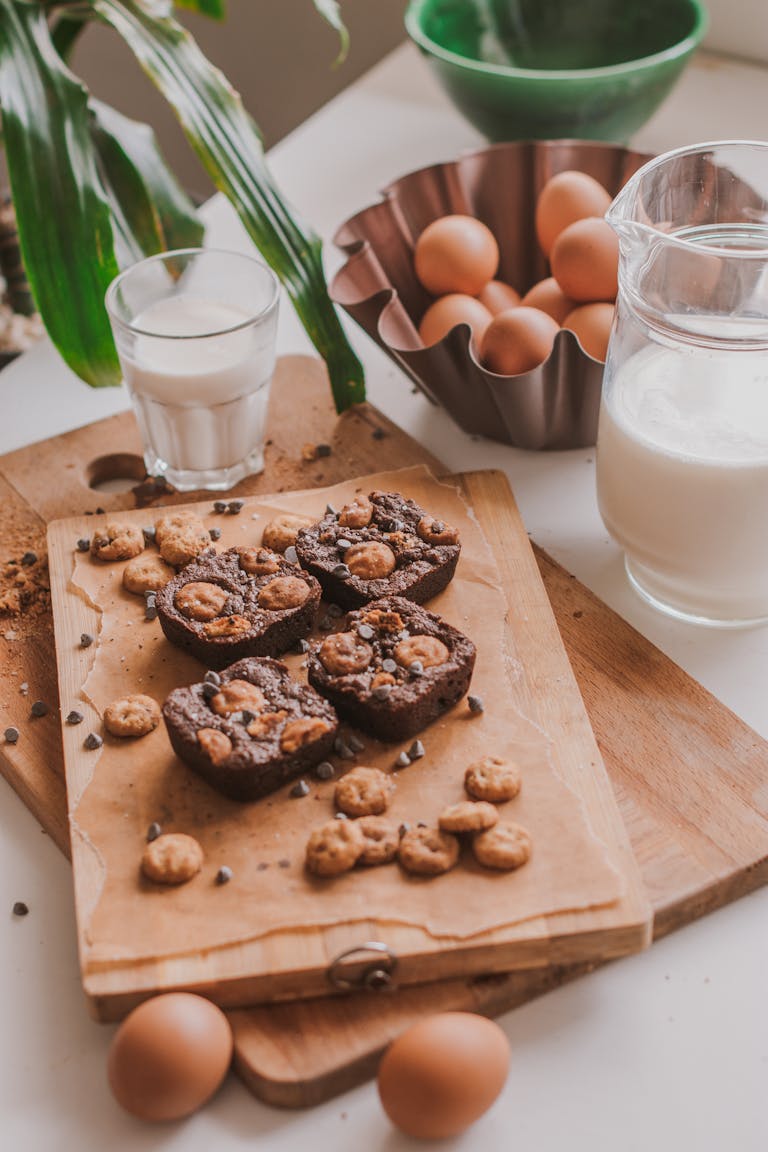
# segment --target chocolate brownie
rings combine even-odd
[[[174,644],[189,651],[210,668],[220,668],[248,656],[277,656],[288,650],[310,630],[321,595],[320,585],[313,577],[268,549],[239,546],[218,554],[207,554],[188,564],[156,594],[156,608],[164,634]]]
[[[340,716],[382,741],[395,742],[410,738],[450,708],[468,691],[477,652],[471,640],[433,613],[399,596],[376,601],[348,615],[345,628],[312,645],[308,658],[308,682],[333,703]]]
[[[374,491],[368,496],[361,495],[338,512],[329,511],[318,523],[298,533],[295,547],[301,565],[319,580],[325,597],[345,608],[354,608],[384,596],[401,596],[420,604],[441,592],[453,577],[460,551],[458,531],[444,522],[429,515],[413,501],[395,492]]]
[[[293,679],[285,665],[273,659],[252,657],[239,661],[218,674],[209,674],[204,682],[172,690],[163,707],[163,716],[174,753],[220,792],[234,800],[254,800],[269,794],[331,755],[339,721],[332,706],[310,687]]]

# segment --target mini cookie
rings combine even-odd
[[[191,880],[201,869],[204,858],[202,848],[196,839],[184,833],[166,833],[159,836],[146,845],[141,858],[141,870],[146,878],[156,883],[168,885],[179,885]]]
[[[396,492],[373,492],[368,496],[360,495],[338,513],[329,510],[320,521],[298,532],[295,544],[300,565],[320,580],[326,600],[345,608],[355,608],[380,597],[401,596],[421,604],[444,589],[453,576],[460,553],[460,546],[456,530],[429,515],[413,501]]]
[[[526,829],[519,825],[511,823],[499,823],[475,836],[472,841],[472,850],[478,862],[485,867],[501,870],[511,870],[521,867],[530,859],[532,848],[532,841]]]
[[[464,782],[467,793],[475,799],[498,804],[505,802],[517,796],[521,788],[521,776],[519,768],[514,764],[495,756],[486,756],[472,763],[466,770]]]
[[[375,866],[391,862],[396,858],[400,840],[398,826],[376,814],[362,817],[353,823],[362,831],[364,838],[364,848],[356,864],[363,866]]]
[[[305,862],[307,870],[316,875],[325,877],[338,875],[351,870],[356,864],[365,848],[365,836],[356,822],[333,819],[311,833],[307,843]]]
[[[498,822],[498,810],[491,804],[484,801],[475,802],[471,801],[463,801],[447,807],[440,813],[438,821],[439,827],[444,831],[455,833],[475,833],[491,828]]]
[[[267,548],[278,553],[285,553],[286,549],[295,544],[298,532],[302,529],[307,528],[316,523],[313,519],[306,516],[290,514],[280,514],[266,524],[262,534],[262,545]]]
[[[90,551],[93,558],[105,562],[129,560],[139,555],[144,549],[145,543],[142,530],[129,523],[110,522],[102,529],[98,529],[93,535],[91,539]]]
[[[118,737],[140,737],[148,734],[158,726],[161,718],[160,707],[154,699],[144,694],[132,694],[111,703],[105,708],[103,719],[104,726],[111,735]]]
[[[180,511],[163,516],[155,523],[155,538],[161,557],[175,568],[181,568],[201,554],[212,550],[210,535],[202,521],[196,514],[186,511]]]
[[[123,571],[122,584],[127,591],[137,595],[143,595],[147,592],[157,591],[165,585],[175,574],[175,570],[170,566],[155,552],[147,552],[135,557],[127,563]]]
[[[447,872],[457,863],[459,855],[459,842],[453,835],[435,828],[417,826],[406,831],[399,842],[398,859],[403,868],[408,872],[420,875],[437,875]]]
[[[334,802],[338,810],[352,817],[378,815],[385,811],[389,805],[394,787],[393,779],[379,769],[361,766],[353,769],[342,778],[336,785],[334,793]]]

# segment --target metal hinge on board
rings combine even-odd
[[[395,990],[394,974],[398,960],[396,953],[381,941],[369,941],[339,953],[329,966],[327,972],[328,979],[335,988],[346,991],[360,991],[389,992]]]

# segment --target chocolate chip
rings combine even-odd
[[[146,526],[141,528],[145,544],[149,546],[155,542],[156,532],[154,526]]]
[[[395,761],[395,768],[404,768],[410,765],[411,761],[408,755],[404,750],[398,756]]]
[[[300,798],[306,796],[311,789],[305,779],[299,779],[291,788],[289,792],[290,797],[295,798]]]
[[[226,501],[218,500],[213,502],[213,512],[220,514],[226,513],[228,505]]]
[[[337,516],[338,514],[336,510],[330,503],[326,504],[325,514],[328,515]]]
[[[327,606],[327,616],[334,618],[339,618],[344,615],[344,609],[337,604],[332,603]]]
[[[351,572],[347,564],[341,563],[334,566],[332,570],[332,575],[337,578],[342,579],[347,579],[351,576]]]
[[[336,546],[340,551],[345,552],[352,546],[352,542],[346,538],[342,537],[336,541]]]
[[[154,602],[156,599],[156,590],[146,590],[143,594],[146,602]]]
[[[94,643],[94,638],[91,634],[83,632],[80,637],[80,647],[84,649],[89,647]]]
[[[290,859],[283,858],[278,861],[278,867],[285,869],[290,868]]]
[[[382,663],[382,670],[387,673],[395,673],[397,670],[397,664],[395,660],[391,658],[385,658]]]
[[[240,714],[241,723],[246,726],[252,723],[256,718],[256,714],[249,710],[243,709]]]
[[[12,907],[12,912],[14,916],[21,917],[28,915],[29,911],[28,905],[24,902],[20,901],[15,901]]]
[[[224,865],[219,868],[216,874],[215,883],[220,886],[229,883],[233,876],[233,870],[228,866]]]
[[[328,615],[325,615],[318,620],[318,627],[321,631],[328,632],[332,631],[334,625],[334,621],[332,617]]]
[[[284,556],[285,560],[289,563],[294,564],[298,564],[298,555],[295,546],[290,545],[285,549]]]
[[[83,714],[76,710],[71,710],[66,717],[66,723],[70,725],[77,725],[83,722],[84,718]]]
[[[353,732],[347,737],[347,742],[352,751],[356,753],[363,752],[365,745]]]
[[[103,740],[101,736],[95,733],[89,733],[85,739],[83,745],[88,750],[95,750],[99,748],[103,745]]]
[[[147,621],[152,621],[156,619],[158,615],[158,611],[155,602],[148,601],[145,607],[144,619]]]
[[[207,701],[212,700],[219,692],[219,686],[209,682],[204,682],[202,686],[202,692],[203,698]]]
[[[244,501],[240,500],[234,500],[227,503],[226,508],[227,514],[234,515],[238,515],[242,510],[244,506]]]
[[[386,701],[390,696],[392,689],[392,685],[388,683],[384,683],[376,686],[372,692],[374,698],[379,701]]]
[[[218,686],[221,684],[221,677],[216,671],[208,670],[203,677],[204,682]]]
[[[31,714],[35,717],[41,717],[46,715],[49,711],[49,707],[43,700],[35,700],[31,706]]]
[[[209,529],[209,536],[212,541],[218,541],[221,537],[222,533],[220,527],[213,527]]]
[[[467,701],[470,712],[474,714],[481,714],[484,710],[484,704],[482,698],[476,695],[468,695]]]
[[[410,825],[407,821],[400,824],[398,831],[399,837],[402,838],[410,829]]]
[[[15,744],[18,742],[20,734],[18,729],[12,726],[5,729],[4,736],[6,744]]]
[[[318,458],[328,458],[332,453],[331,445],[324,443],[316,444],[316,453]]]
[[[374,634],[374,630],[370,625],[364,624],[360,624],[357,629],[358,635],[362,639],[367,641],[373,638]]]
[[[335,774],[334,766],[328,761],[321,761],[316,767],[314,771],[317,778],[321,780],[327,780],[332,778]]]
[[[76,543],[76,549],[78,552],[85,553],[89,551],[91,542],[89,538],[79,538]]]
[[[445,529],[445,525],[442,521],[434,520],[430,528],[430,533],[437,535],[441,534]]]
[[[295,646],[295,651],[299,654],[304,654],[308,652],[310,647],[309,642],[304,638],[298,640]]]
[[[146,840],[148,843],[157,839],[162,833],[162,826],[157,822],[152,822],[149,826],[146,833]]]
[[[421,661],[416,660],[412,662],[409,666],[409,674],[416,676],[421,676],[424,671],[423,665]]]
[[[376,440],[380,440],[385,439],[386,433],[381,427],[375,427],[372,432],[372,438]]]
[[[416,739],[409,748],[407,754],[411,761],[421,758],[425,755],[425,750],[421,741]]]
[[[347,744],[342,738],[337,737],[334,743],[334,751],[341,759],[348,760],[354,759],[354,753],[348,744]]]
[[[21,566],[28,567],[33,565],[37,562],[38,558],[37,554],[33,551],[26,551],[21,558]]]

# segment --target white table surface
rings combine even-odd
[[[678,932],[639,955],[622,960],[501,1018],[514,1053],[508,1083],[493,1109],[462,1137],[439,1145],[472,1152],[588,1150],[592,1152],[764,1152],[768,1145],[768,890],[762,890]],[[27,1152],[168,1149],[226,1152],[238,1148],[327,1152],[392,1152],[424,1146],[396,1134],[381,1111],[373,1082],[307,1112],[279,1112],[260,1103],[231,1075],[212,1104],[186,1122],[158,1127],[144,1125],[121,1112],[106,1086],[105,1063],[113,1028],[90,1021],[79,984],[70,868],[10,788],[0,783],[0,1148]],[[593,450],[537,455],[471,439],[412,390],[408,379],[350,322],[350,336],[366,364],[370,400],[453,468],[496,467],[507,471],[529,532],[551,554],[756,729],[767,737],[768,628],[725,633],[674,623],[645,606],[626,586],[618,551],[603,529],[595,504]],[[326,239],[347,215],[371,202],[382,185],[411,169],[452,157],[482,141],[453,111],[413,49],[405,45],[283,141],[270,155],[274,172],[294,204]],[[768,69],[700,56],[662,109],[633,142],[654,152],[702,140],[765,137]],[[122,389],[90,390],[68,371],[46,342],[1,374],[0,451],[4,452],[127,408]],[[246,243],[227,203],[215,198],[204,210],[212,243],[229,246]],[[281,318],[280,351],[310,351],[308,341],[287,304]],[[21,920],[10,913],[15,900],[25,900],[31,913]],[[340,262],[337,253],[327,252],[329,271]]]

